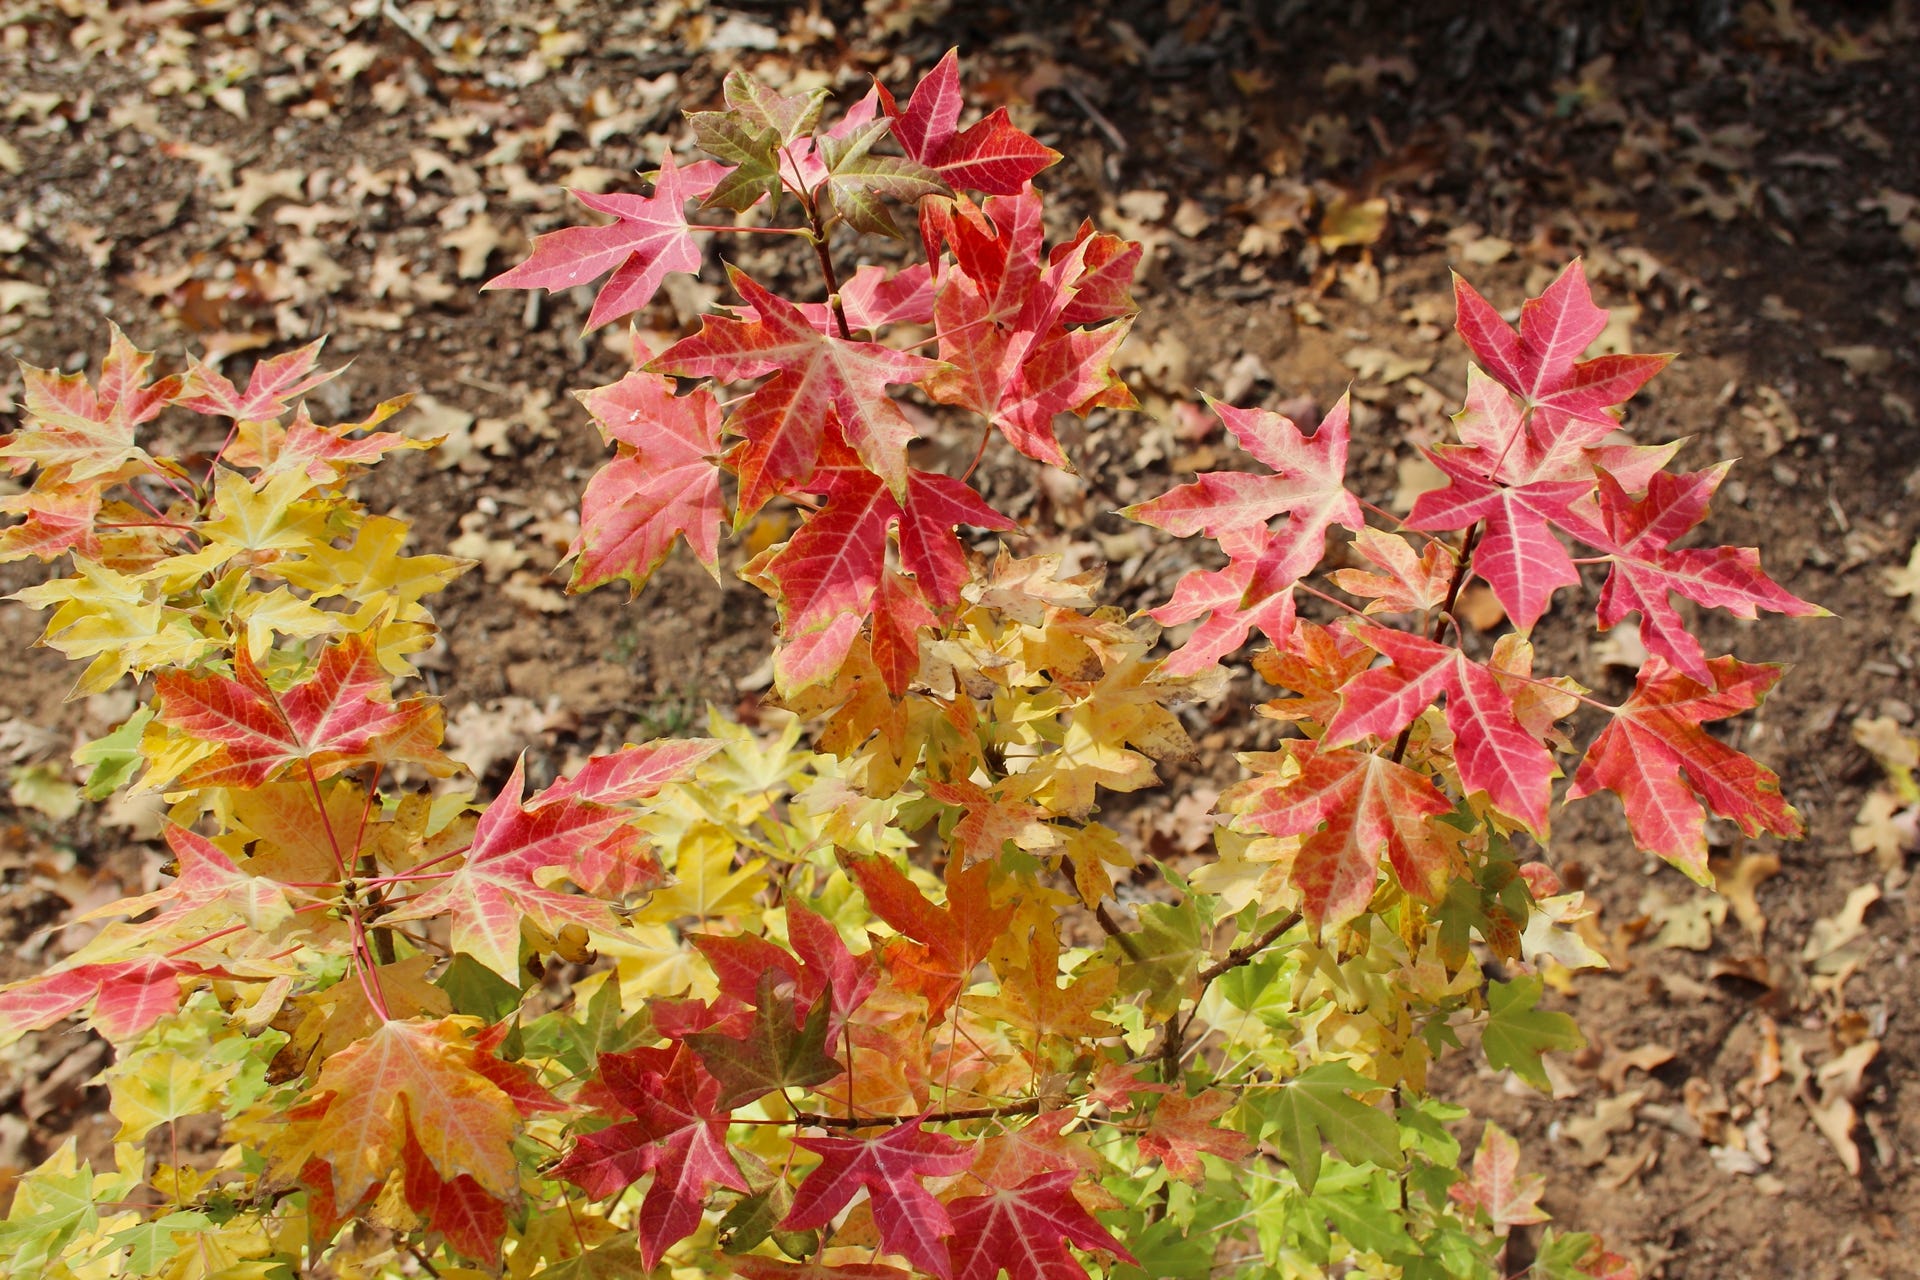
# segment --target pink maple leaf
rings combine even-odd
[[[242,392],[229,380],[197,359],[190,359],[176,403],[195,412],[228,417],[240,421],[256,421],[280,417],[295,398],[338,375],[339,370],[315,369],[324,341],[324,337],[295,350],[259,362],[253,367],[246,390]]]
[[[616,922],[607,902],[541,884],[535,874],[554,868],[572,869],[578,859],[590,854],[650,865],[653,856],[637,849],[628,811],[577,799],[566,799],[531,810],[524,805],[524,761],[520,761],[503,788],[478,819],[472,843],[459,867],[419,896],[400,905],[385,918],[394,921],[450,917],[452,945],[511,981],[517,976],[521,925],[527,919],[552,935],[568,924],[610,929]]]
[[[1517,721],[1512,699],[1489,668],[1468,658],[1459,649],[1381,627],[1368,627],[1356,632],[1368,645],[1392,660],[1392,667],[1366,671],[1344,684],[1340,711],[1328,725],[1322,746],[1329,748],[1351,745],[1370,735],[1386,740],[1396,735],[1443,695],[1461,782],[1470,791],[1485,791],[1496,809],[1527,824],[1536,835],[1544,833],[1553,771],[1552,757],[1542,742]]]
[[[1035,175],[1057,161],[1061,156],[1013,125],[1005,107],[998,108],[963,132],[957,128],[964,101],[959,80],[957,50],[950,49],[913,90],[903,110],[885,87],[878,87],[880,108],[893,120],[893,135],[909,157],[929,167],[954,190],[969,189],[992,194],[1013,194]]]
[[[707,196],[727,170],[725,165],[705,161],[680,169],[670,152],[664,156],[651,196],[571,192],[586,207],[616,218],[611,224],[565,228],[537,237],[529,259],[488,281],[482,288],[539,288],[558,291],[591,281],[608,272],[613,273],[597,295],[586,325],[591,330],[647,306],[669,272],[699,273],[702,253],[686,216],[686,203]]]
[[[669,553],[675,540],[683,536],[699,562],[718,578],[718,540],[725,513],[717,458],[723,451],[720,435],[722,413],[710,390],[702,387],[680,396],[669,378],[638,368],[614,383],[579,395],[607,442],[617,444],[617,456],[592,477],[581,499],[581,527],[568,552],[576,559],[570,589],[585,590],[619,578],[628,582],[635,595]],[[636,342],[635,362],[643,362],[650,353]]]

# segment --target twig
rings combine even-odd
[[[916,1115],[894,1115],[855,1117],[845,1117],[797,1111],[790,1122],[804,1127],[838,1129],[853,1129],[877,1127],[897,1127],[917,1120],[929,1124],[946,1123],[1036,1114],[1042,1109],[1043,1100],[1037,1097],[999,1106],[957,1109]]]
[[[427,31],[419,26],[401,10],[395,0],[381,0],[380,14],[435,59],[445,56],[445,51]]]
[[[1110,120],[1096,108],[1078,87],[1069,83],[1063,86],[1068,96],[1103,136],[1112,148],[1120,155],[1128,154],[1129,147],[1124,137]]]

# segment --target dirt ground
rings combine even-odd
[[[1604,800],[1556,814],[1553,861],[1601,906],[1594,936],[1616,967],[1560,984],[1594,1046],[1559,1066],[1551,1099],[1462,1069],[1445,1086],[1520,1137],[1562,1226],[1598,1230],[1654,1277],[1920,1275],[1920,901],[1856,720],[1914,733],[1920,608],[1889,592],[1920,533],[1920,147],[1920,28],[1909,3],[1530,3],[1154,0],[1055,6],[880,0],[861,3],[287,2],[61,0],[0,6],[0,355],[70,368],[99,359],[109,316],[143,346],[222,354],[229,372],[323,333],[350,370],[322,393],[339,416],[406,389],[423,392],[414,428],[450,444],[384,465],[362,498],[414,520],[416,547],[482,559],[437,605],[447,638],[430,671],[460,757],[496,781],[523,744],[548,771],[572,755],[690,726],[709,700],[748,718],[763,687],[768,612],[755,590],[676,557],[635,604],[611,590],[567,601],[548,572],[571,535],[570,510],[603,451],[568,389],[614,381],[625,365],[622,339],[580,335],[585,297],[476,292],[538,233],[577,218],[559,187],[623,190],[687,134],[678,112],[711,105],[729,67],[858,96],[871,73],[900,88],[956,44],[976,103],[1005,103],[1066,161],[1043,177],[1053,208],[1146,241],[1141,317],[1123,358],[1145,412],[1099,417],[1068,440],[1081,474],[1060,482],[990,453],[990,496],[1028,525],[1015,545],[1114,563],[1108,594],[1128,606],[1161,599],[1195,554],[1108,514],[1221,457],[1222,440],[1190,428],[1195,389],[1304,416],[1353,386],[1357,488],[1382,505],[1406,504],[1425,481],[1414,445],[1438,439],[1465,383],[1465,349],[1451,337],[1450,266],[1508,308],[1576,254],[1623,321],[1606,339],[1681,356],[1629,409],[1639,440],[1690,439],[1682,464],[1741,457],[1709,527],[1714,540],[1759,546],[1782,584],[1838,616],[1801,622],[1699,619],[1710,650],[1795,665],[1764,711],[1732,727],[1741,745],[1776,766],[1809,827],[1803,843],[1719,836],[1731,908],[1636,854]],[[0,801],[0,977],[20,977],[72,945],[43,927],[155,875],[139,813],[59,817]],[[0,1173],[32,1165],[69,1130],[102,1146],[101,1044],[49,1034],[0,1056]],[[0,753],[15,778],[125,715],[125,699],[62,703],[70,678],[26,609],[0,608]],[[1219,768],[1149,798],[1131,819],[1156,854],[1191,860],[1202,828],[1191,800],[1228,781],[1250,721],[1227,707],[1209,729]],[[1617,697],[1632,686],[1633,638],[1600,639],[1568,600],[1537,629],[1545,658]],[[704,283],[657,303],[645,325],[673,335],[716,295]],[[757,274],[784,270],[756,244],[735,256]]]

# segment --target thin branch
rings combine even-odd
[[[1201,970],[1199,978],[1203,988],[1219,977],[1232,970],[1251,962],[1258,954],[1300,923],[1302,918],[1300,912],[1292,911],[1258,938],[1232,950],[1221,960]]]
[[[993,1107],[966,1108],[915,1115],[901,1115],[845,1117],[805,1112],[798,1112],[787,1122],[806,1127],[834,1129],[855,1129],[899,1126],[919,1120],[927,1124],[950,1123],[1037,1114],[1045,1103],[1038,1097]]]

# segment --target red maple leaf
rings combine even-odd
[[[824,996],[829,1003],[828,1041],[833,1042],[845,1020],[870,996],[880,977],[872,952],[856,956],[849,951],[834,924],[795,900],[786,903],[790,951],[758,935],[694,935],[689,939],[712,966],[722,994],[747,1005],[758,1000],[760,976],[773,971],[784,975],[798,993],[800,1003],[810,1008]]]
[[[882,478],[896,498],[905,498],[907,479],[906,444],[917,434],[885,387],[918,381],[937,366],[937,362],[870,342],[847,341],[821,333],[794,305],[771,293],[731,266],[728,275],[742,298],[754,309],[754,320],[709,315],[698,333],[671,346],[648,366],[661,372],[726,381],[770,375],[728,419],[729,429],[747,438],[734,457],[741,484],[736,520],[748,518],[786,484],[805,480],[814,470],[830,420],[836,420],[866,468]]]
[[[252,369],[246,391],[240,391],[228,378],[191,357],[175,403],[194,412],[228,417],[240,421],[256,421],[280,417],[295,398],[338,375],[339,370],[315,369],[324,341],[324,337],[298,349],[258,362]]]
[[[1192,675],[1216,665],[1244,644],[1255,628],[1277,647],[1286,645],[1294,630],[1296,607],[1292,585],[1247,604],[1256,568],[1254,561],[1239,561],[1217,571],[1192,571],[1181,578],[1168,602],[1147,612],[1162,625],[1169,626],[1207,616],[1183,644],[1164,661],[1162,669],[1171,676]]]
[[[1437,901],[1444,892],[1456,857],[1427,820],[1454,808],[1424,775],[1377,754],[1341,749],[1323,749],[1316,744],[1294,744],[1290,753],[1299,765],[1299,774],[1286,782],[1261,779],[1243,816],[1247,822],[1272,836],[1306,836],[1293,860],[1289,879],[1302,895],[1302,911],[1313,924],[1342,924],[1365,910],[1374,894],[1383,855],[1401,887],[1425,901]]]
[[[1424,612],[1444,604],[1456,563],[1446,546],[1438,539],[1429,539],[1421,552],[1416,553],[1406,538],[1372,528],[1358,530],[1352,544],[1354,550],[1382,572],[1376,573],[1356,568],[1340,568],[1328,576],[1343,590],[1370,600],[1363,612]]]
[[[1522,398],[1527,409],[1540,410],[1557,426],[1570,418],[1611,430],[1616,423],[1606,410],[1623,403],[1673,359],[1670,355],[1611,355],[1585,361],[1578,359],[1607,326],[1608,312],[1594,304],[1581,262],[1576,258],[1540,296],[1523,304],[1517,333],[1503,321],[1494,307],[1463,279],[1455,275],[1456,329],[1490,374]]]
[[[681,537],[708,571],[718,577],[718,537],[725,513],[717,458],[724,451],[720,435],[723,414],[711,391],[702,387],[680,396],[669,378],[637,368],[616,383],[579,394],[606,441],[617,446],[616,456],[591,478],[581,500],[581,527],[567,554],[576,558],[570,589],[583,591],[618,578],[628,581],[635,595]],[[644,363],[651,354],[635,339],[635,363]]]
[[[870,640],[870,655],[889,691],[897,698],[905,693],[912,679],[920,670],[919,631],[938,621],[914,584],[900,574],[889,569],[884,571],[874,599]]]
[[[1523,485],[1537,482],[1589,480],[1596,466],[1607,468],[1632,490],[1644,489],[1647,479],[1667,463],[1678,450],[1680,442],[1654,446],[1602,443],[1621,428],[1609,414],[1596,419],[1573,419],[1544,412],[1529,413],[1504,385],[1470,364],[1464,407],[1453,419],[1457,433],[1466,448],[1453,451],[1470,462],[1479,474],[1505,484]]]
[[[710,1184],[745,1192],[750,1189],[727,1151],[728,1112],[716,1105],[720,1084],[704,1072],[690,1048],[676,1044],[670,1048],[601,1054],[598,1059],[603,1085],[633,1119],[581,1137],[553,1172],[601,1198],[618,1194],[650,1171],[654,1177],[642,1206],[637,1226],[643,1268],[650,1273],[666,1249],[698,1228]]]
[[[964,552],[953,530],[960,524],[999,530],[1015,528],[1013,521],[990,508],[966,483],[942,474],[908,470],[904,504],[833,432],[828,434],[808,488],[826,495],[825,507],[809,516],[792,538],[754,570],[775,584],[783,609],[783,634],[790,638],[840,626],[848,643],[862,616],[870,612],[885,569],[888,533],[897,525],[901,567],[913,574],[920,595],[928,604],[943,608],[957,602],[968,573]],[[805,667],[824,677],[839,667],[825,655]],[[839,643],[837,656],[844,657],[846,643]],[[789,673],[800,675],[799,663]]]
[[[611,929],[616,922],[606,902],[537,883],[535,874],[551,868],[567,868],[594,849],[624,860],[651,865],[652,855],[636,849],[637,833],[628,826],[629,811],[570,798],[531,810],[523,805],[524,761],[519,762],[501,791],[478,818],[472,843],[458,868],[417,897],[395,908],[386,918],[393,921],[450,917],[452,945],[512,981],[517,975],[521,923],[528,919],[552,935],[568,924]]]
[[[1231,1162],[1243,1161],[1254,1149],[1253,1141],[1239,1129],[1219,1124],[1220,1117],[1237,1103],[1234,1096],[1222,1090],[1212,1089],[1191,1098],[1178,1093],[1162,1098],[1137,1142],[1142,1157],[1160,1159],[1171,1175],[1198,1185],[1204,1173],[1201,1153],[1211,1154]]]
[[[1068,1249],[1069,1244],[1088,1250],[1103,1250],[1122,1262],[1137,1266],[1137,1260],[1074,1198],[1071,1188],[1078,1175],[1072,1169],[1036,1175],[1013,1189],[996,1189],[986,1195],[959,1198],[946,1204],[954,1229],[948,1248],[952,1255],[954,1280],[996,1280],[1003,1269],[1010,1280],[1086,1280],[1087,1272]]]
[[[1450,1198],[1471,1212],[1484,1210],[1497,1236],[1505,1238],[1514,1225],[1529,1225],[1547,1221],[1550,1217],[1537,1203],[1545,1188],[1544,1176],[1519,1174],[1519,1147],[1516,1141],[1493,1123],[1488,1122],[1475,1152],[1470,1177],[1448,1187]]]
[[[1603,471],[1598,474],[1599,526],[1577,530],[1581,539],[1608,554],[1613,566],[1600,595],[1597,612],[1600,628],[1609,629],[1635,611],[1642,616],[1641,637],[1649,652],[1664,658],[1696,681],[1711,681],[1704,650],[1669,602],[1671,592],[1705,606],[1725,608],[1740,618],[1753,619],[1761,609],[1796,616],[1820,616],[1827,612],[1784,591],[1761,570],[1758,550],[1728,546],[1672,550],[1670,544],[1705,519],[1709,500],[1733,464],[1729,461],[1704,471],[1675,475],[1663,472],[1652,475],[1645,498],[1634,500],[1615,477]]]
[[[684,211],[688,201],[705,197],[727,171],[726,166],[706,161],[680,169],[669,151],[655,177],[652,196],[624,194],[601,195],[577,190],[571,193],[589,208],[615,217],[613,224],[565,228],[537,237],[529,259],[487,282],[482,288],[539,288],[557,291],[585,283],[610,271],[614,273],[598,293],[586,325],[594,329],[648,305],[666,275],[675,271],[698,274],[702,255]]]
[[[259,467],[255,480],[297,470],[319,483],[329,483],[341,477],[350,466],[369,464],[398,449],[428,447],[433,441],[416,439],[399,432],[380,432],[371,429],[404,409],[414,398],[409,394],[382,401],[368,417],[360,422],[324,425],[314,423],[304,402],[296,407],[293,418],[283,429],[275,423],[254,424],[259,430],[242,429],[222,457],[235,467]]]
[[[28,1030],[45,1030],[91,1003],[90,1022],[101,1034],[116,1042],[126,1042],[149,1027],[160,1018],[181,1008],[182,997],[180,978],[214,972],[190,961],[167,956],[144,956],[126,960],[71,965],[0,989],[0,1042],[9,1042]]]
[[[1536,835],[1545,830],[1553,767],[1550,752],[1517,719],[1511,697],[1488,667],[1472,660],[1456,648],[1377,626],[1358,630],[1359,639],[1392,660],[1392,667],[1365,671],[1344,685],[1340,712],[1328,724],[1322,746],[1329,748],[1351,745],[1368,736],[1391,739],[1444,694],[1448,721],[1455,737],[1454,756],[1462,784],[1470,791],[1485,791],[1497,810],[1525,822]]]
[[[101,557],[101,548],[95,524],[102,506],[101,491],[95,486],[76,492],[31,490],[0,499],[0,512],[24,517],[22,522],[0,531],[0,563],[31,555],[45,562],[70,551],[97,562]]]
[[[381,667],[372,643],[362,635],[351,635],[325,649],[312,672],[282,692],[274,691],[242,645],[235,652],[233,677],[168,670],[156,676],[159,720],[218,746],[212,754],[194,763],[179,780],[185,786],[259,787],[291,762],[304,762],[320,780],[354,765],[385,757],[383,745],[409,741],[413,729],[437,712],[427,700],[415,698],[396,703],[389,698],[390,677]],[[436,748],[419,756],[424,763],[443,759]]]
[[[470,1173],[459,1173],[451,1179],[443,1178],[408,1125],[402,1152],[402,1190],[408,1205],[425,1218],[428,1230],[440,1232],[455,1250],[490,1267],[497,1267],[507,1226],[505,1203],[491,1195]]]
[[[1357,531],[1365,525],[1358,500],[1343,485],[1348,449],[1348,400],[1343,395],[1310,438],[1285,416],[1261,409],[1242,410],[1209,398],[1208,402],[1246,451],[1275,472],[1265,476],[1241,472],[1210,472],[1159,497],[1125,509],[1122,514],[1179,536],[1207,533],[1235,562],[1252,562],[1254,569],[1245,594],[1251,604],[1287,588],[1316,566],[1324,555],[1326,531],[1335,524]],[[1284,514],[1286,521],[1277,531],[1269,527],[1269,521]]]
[[[1012,918],[1013,906],[992,907],[988,887],[994,864],[984,862],[964,869],[956,857],[946,867],[947,905],[935,906],[904,873],[885,857],[845,855],[843,861],[876,915],[903,935],[889,940],[883,950],[894,985],[927,998],[929,1021],[936,1024],[944,1018],[972,973]]]
[[[909,157],[929,167],[952,188],[977,190],[990,194],[1013,194],[1035,175],[1061,157],[1013,125],[1005,108],[998,108],[962,133],[957,127],[964,100],[958,76],[957,50],[950,49],[912,92],[903,110],[884,86],[877,86],[881,108],[893,121],[893,135]]]
[[[1707,662],[1711,685],[1694,680],[1659,657],[1650,657],[1639,673],[1634,692],[1590,748],[1567,795],[1572,800],[1605,788],[1620,795],[1636,847],[1657,854],[1704,883],[1710,883],[1702,802],[1716,814],[1735,822],[1750,836],[1764,831],[1783,836],[1799,836],[1803,829],[1798,813],[1782,798],[1777,774],[1704,731],[1703,724],[1755,708],[1783,673],[1779,666],[1743,663],[1728,655]]]
[[[820,1227],[831,1221],[863,1187],[868,1191],[883,1250],[907,1257],[916,1267],[949,1280],[952,1262],[941,1240],[954,1232],[946,1209],[917,1180],[929,1176],[951,1176],[967,1170],[973,1158],[973,1146],[923,1129],[918,1117],[870,1138],[796,1137],[795,1145],[823,1156],[823,1162],[809,1174],[795,1194],[793,1205],[783,1225],[796,1231]]]
[[[721,749],[722,743],[715,739],[659,739],[643,744],[629,744],[610,754],[592,757],[570,776],[559,779],[527,800],[526,808],[532,812],[563,801],[584,801],[600,804],[617,804],[651,797],[667,784],[684,778],[693,769]]]

